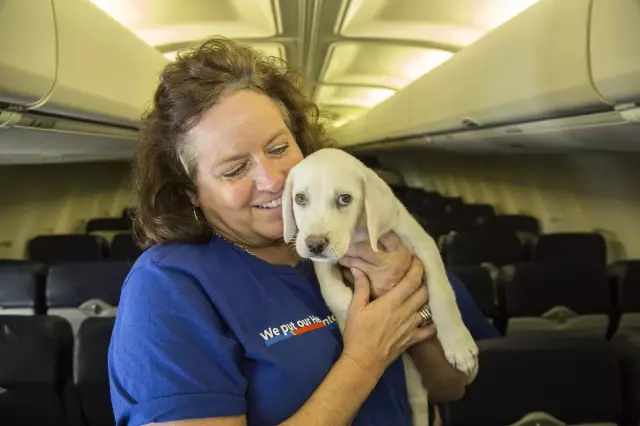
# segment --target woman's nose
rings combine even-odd
[[[260,191],[271,192],[278,192],[281,190],[285,180],[285,172],[280,168],[276,162],[266,161],[259,165],[256,171],[255,181],[256,183],[256,189]]]

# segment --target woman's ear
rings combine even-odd
[[[200,206],[199,200],[197,195],[194,191],[190,190],[185,190],[185,192],[190,201],[190,202],[193,206],[198,207]]]

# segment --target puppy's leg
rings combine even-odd
[[[412,424],[415,426],[429,425],[428,398],[428,394],[422,383],[422,378],[413,360],[409,354],[406,353],[402,355],[402,359],[405,373],[405,378],[409,403],[412,410]]]
[[[432,237],[427,234],[415,219],[411,216],[400,202],[400,209],[399,219],[394,231],[422,262],[424,266],[429,292],[429,303],[437,333],[447,359],[452,365],[469,376],[471,381],[477,372],[477,360],[478,348],[472,336],[464,324],[455,299],[455,294],[448,280],[443,262],[437,246]]]
[[[323,298],[329,309],[334,315],[338,324],[341,333],[344,333],[349,308],[353,295],[353,291],[344,283],[343,278],[338,265],[324,262],[314,262],[314,267]]]

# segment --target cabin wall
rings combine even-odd
[[[609,260],[628,258],[640,258],[640,155],[600,153],[561,155],[459,155],[426,151],[397,153],[386,152],[378,157],[384,167],[402,174],[408,185],[438,191],[444,195],[460,196],[467,202],[492,204],[498,213],[523,213],[533,215],[540,220],[543,232],[582,231],[599,231],[605,236],[609,244]]]
[[[0,166],[0,258],[24,258],[26,242],[36,235],[70,233],[84,233],[84,228],[87,220],[96,217],[120,216],[124,207],[129,206],[132,201],[132,193],[130,189],[129,164],[121,162],[96,163]]]

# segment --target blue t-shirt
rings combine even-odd
[[[303,262],[297,267],[269,264],[220,239],[213,239],[203,244],[174,244],[155,246],[145,252],[134,265],[124,284],[109,351],[108,363],[112,404],[117,425],[139,425],[155,422],[246,414],[248,425],[275,425],[289,417],[308,399],[327,374],[342,352],[342,340],[334,320],[323,300],[310,262]],[[359,411],[352,425],[411,425],[411,415],[406,392],[401,358],[391,364]],[[462,314],[468,326],[477,319],[472,310]],[[461,306],[468,308],[462,292]]]

